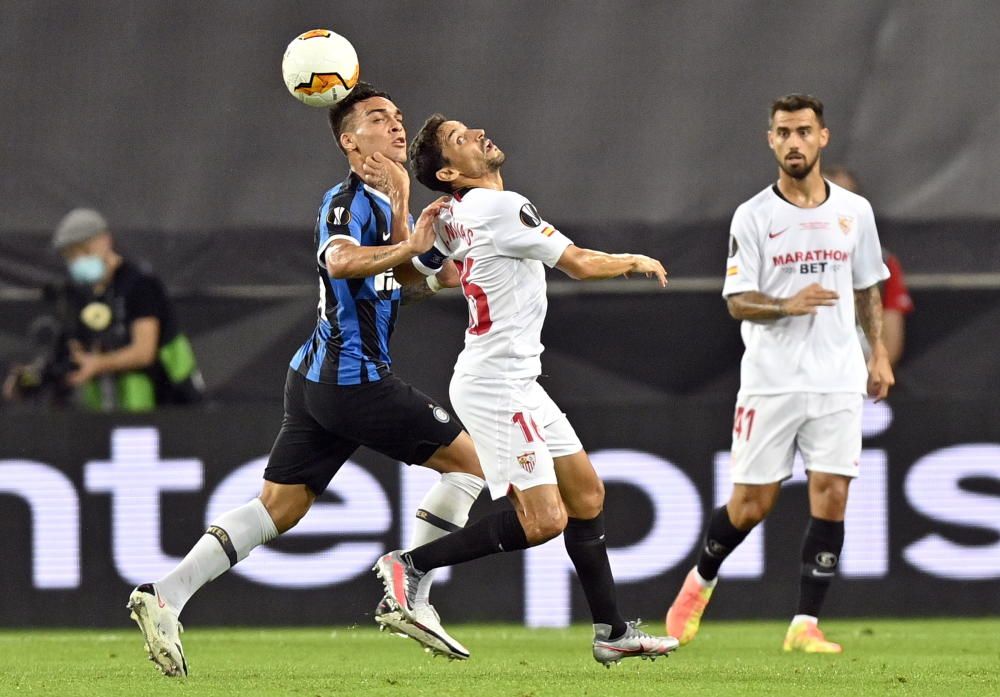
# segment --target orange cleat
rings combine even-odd
[[[819,653],[837,654],[843,651],[841,645],[827,640],[825,636],[816,623],[810,620],[801,620],[791,624],[786,634],[782,650],[788,652]]]
[[[669,635],[677,638],[681,646],[685,645],[693,640],[699,629],[701,619],[716,585],[708,586],[703,585],[696,573],[696,569],[692,569],[686,577],[681,589],[670,608],[666,616],[666,630]]]

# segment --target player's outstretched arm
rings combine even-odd
[[[627,276],[631,273],[642,273],[651,278],[655,277],[663,288],[667,283],[667,273],[660,262],[645,255],[633,254],[611,254],[570,245],[566,249],[555,266],[575,280],[595,280],[612,278],[620,276]]]
[[[817,283],[813,283],[788,298],[776,298],[757,291],[750,291],[726,296],[727,306],[732,317],[738,320],[770,320],[816,313],[818,307],[834,305],[840,295],[834,291],[825,289]]]

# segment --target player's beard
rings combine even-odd
[[[801,180],[807,177],[815,167],[819,160],[818,152],[816,156],[811,162],[805,159],[804,155],[805,164],[799,167],[792,168],[783,160],[779,161],[780,168],[789,176],[797,180]]]
[[[498,151],[496,156],[485,161],[486,167],[488,171],[493,172],[499,171],[506,159],[505,153]]]

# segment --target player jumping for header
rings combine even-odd
[[[605,541],[604,488],[569,421],[536,380],[540,372],[540,335],[547,308],[545,266],[558,268],[575,279],[605,279],[636,273],[655,278],[664,287],[667,275],[659,261],[642,255],[607,253],[580,248],[543,219],[529,199],[505,189],[500,170],[506,156],[481,131],[437,114],[429,118],[409,148],[415,177],[427,187],[452,195],[451,201],[439,214],[435,247],[412,261],[424,274],[436,274],[450,258],[460,263],[462,288],[470,307],[470,322],[450,387],[451,402],[473,438],[492,497],[508,497],[515,509],[490,515],[459,531],[406,552],[386,554],[375,566],[393,603],[409,615],[418,581],[429,571],[496,553],[526,549],[563,533],[566,549],[583,587],[594,622],[593,656],[606,667],[632,656],[651,658],[667,654],[679,645],[674,638],[649,636],[620,615]]]

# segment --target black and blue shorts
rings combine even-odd
[[[323,493],[334,475],[359,446],[364,446],[407,464],[424,464],[439,447],[450,445],[462,430],[452,415],[431,398],[391,374],[376,382],[344,386],[310,381],[293,369],[288,370],[284,396],[284,415],[281,428],[272,448],[264,475],[265,480],[282,484],[305,484],[317,495]]]

